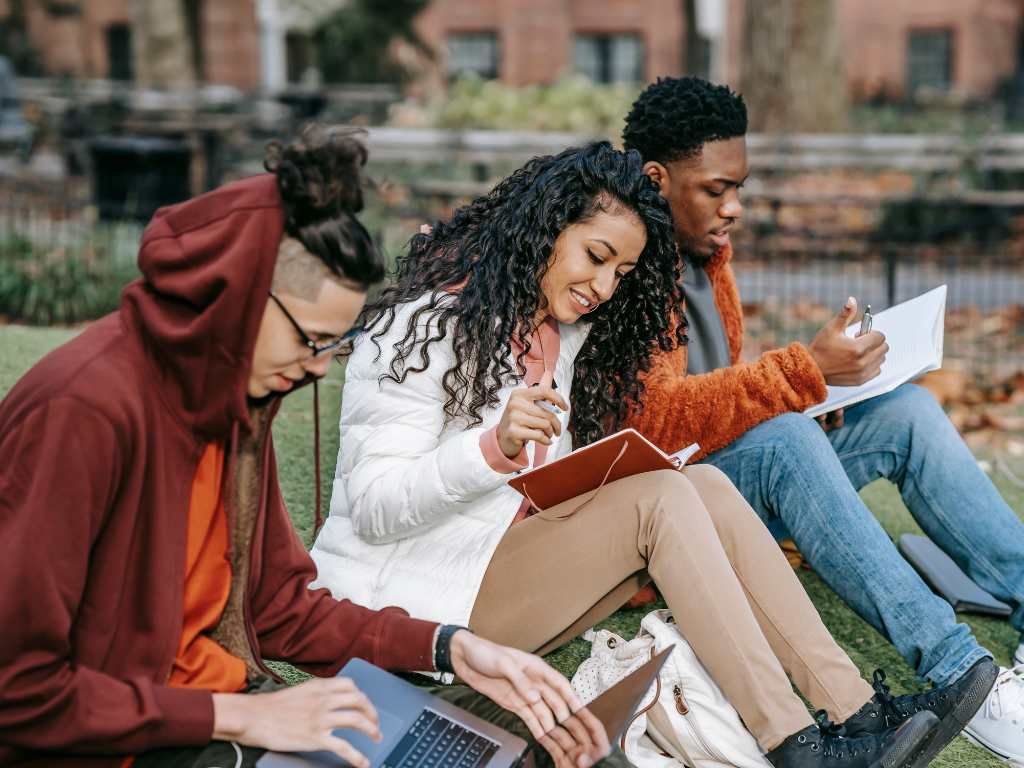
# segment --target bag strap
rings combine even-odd
[[[581,509],[594,500],[605,485],[612,471],[625,453],[629,446],[628,440],[625,440],[621,449],[616,457],[610,464],[601,482],[590,497],[582,502],[573,509],[564,515],[560,515],[555,518],[561,520],[566,519],[578,513]],[[523,494],[532,507],[539,512],[545,511],[535,503],[528,492],[525,480],[523,483]]]

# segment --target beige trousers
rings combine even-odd
[[[576,514],[558,520],[588,497],[582,496],[535,515],[509,529],[489,563],[469,624],[480,636],[541,654],[554,649],[619,609],[644,584],[653,579],[661,591],[681,631],[762,747],[768,751],[813,722],[786,674],[816,709],[825,709],[835,722],[843,722],[866,702],[874,692],[832,638],[770,533],[725,475],[713,467],[702,465],[683,470],[645,473],[608,484]]]

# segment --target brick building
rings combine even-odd
[[[138,9],[132,0],[48,0],[44,2],[23,2],[25,27],[30,43],[38,51],[47,74],[84,78],[106,78],[147,83],[146,71],[153,58],[147,52],[136,25]],[[176,84],[188,84],[194,71],[199,82],[225,84],[248,90],[258,86],[260,75],[260,32],[254,0],[185,0],[183,4],[188,48],[181,78]],[[10,14],[10,0],[0,0],[0,19]]]
[[[463,72],[473,72],[485,78],[496,77],[512,85],[549,83],[570,72],[581,72],[600,82],[640,82],[658,74],[678,74],[684,66],[682,43],[687,32],[681,0],[464,0],[434,0],[416,22],[420,37],[440,54],[430,76],[441,81]]]
[[[743,12],[749,0],[433,0],[415,23],[420,36],[437,54],[432,61],[422,63],[424,87],[441,87],[459,73],[470,72],[516,85],[547,83],[567,74],[581,73],[598,82],[646,82],[659,75],[692,72],[737,85],[743,54]],[[900,100],[922,89],[974,99],[988,99],[1018,67],[1024,0],[837,0],[849,88],[855,99]],[[184,60],[200,82],[232,85],[246,91],[262,86],[274,90],[295,79],[309,61],[301,34],[290,37],[296,29],[307,28],[322,10],[343,4],[344,0],[178,0],[183,4],[189,49]],[[22,0],[27,33],[49,74],[121,79],[147,84],[148,55],[138,29],[140,0]],[[7,16],[11,0],[0,0],[0,20]]]
[[[573,0],[434,0],[417,22],[420,34],[439,54],[429,73],[438,83],[467,70],[515,85],[549,82],[564,74],[580,72],[600,81],[646,82],[657,76],[693,72],[738,85],[743,53],[743,16],[748,0]],[[1001,82],[1015,73],[1024,5],[1023,0],[837,0],[849,88],[855,99],[900,100],[922,89],[981,100],[992,96]],[[687,47],[707,46],[702,66]],[[688,21],[683,8],[692,7],[697,18]]]
[[[969,98],[981,99],[993,95],[1002,81],[1014,73],[1018,63],[1018,50],[1024,2],[1016,0],[844,0],[840,4],[841,26],[847,53],[846,62],[849,83],[855,98],[880,97],[888,100],[901,99],[924,87],[939,92],[953,92]]]

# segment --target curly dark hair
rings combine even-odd
[[[429,294],[431,299],[413,312],[385,377],[398,382],[429,367],[429,346],[451,332],[456,363],[443,376],[446,418],[465,417],[471,426],[481,423],[480,409],[498,405],[498,390],[511,378],[520,378],[525,351],[519,355],[517,370],[510,364],[512,338],[529,339],[535,313],[543,300],[540,285],[557,238],[570,225],[581,223],[601,212],[626,211],[646,227],[646,243],[636,267],[622,279],[612,298],[579,320],[591,324],[590,333],[575,361],[575,378],[570,396],[573,434],[579,444],[592,442],[618,426],[628,410],[627,402],[638,402],[644,388],[638,374],[647,369],[655,345],[666,351],[685,341],[685,323],[677,310],[682,301],[681,263],[677,255],[668,205],[643,171],[639,153],[618,151],[603,142],[533,159],[484,196],[457,210],[449,221],[435,223],[430,233],[413,236],[407,254],[398,261],[396,280],[364,313],[375,342],[391,328],[398,306]]]
[[[671,78],[663,76],[645,89],[634,103],[627,117],[622,139],[626,148],[637,150],[645,161],[668,162],[697,155],[708,142],[744,136],[747,131],[747,110],[742,97],[724,85],[715,85],[696,77]]]
[[[300,241],[307,250],[322,261],[336,276],[365,289],[382,280],[385,274],[385,262],[366,229],[355,216],[363,207],[363,168],[367,159],[367,151],[356,130],[332,130],[317,124],[309,124],[289,143],[275,141],[268,144],[264,164],[267,171],[275,174],[285,219],[285,233]]]

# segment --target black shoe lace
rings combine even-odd
[[[879,668],[874,671],[872,686],[876,693],[879,701],[886,704],[892,703],[894,697],[890,694],[890,688],[885,682],[886,678],[886,674],[884,670]]]
[[[845,735],[845,726],[832,722],[829,718],[825,710],[819,710],[813,715],[819,731],[823,737],[841,737]]]
[[[907,715],[897,705],[896,699],[891,693],[890,687],[885,683],[886,677],[885,671],[879,668],[874,671],[872,679],[872,686],[875,692],[875,697],[887,726],[893,726],[903,721]]]
[[[915,694],[911,694],[895,697],[891,694],[889,686],[885,683],[886,675],[883,669],[876,669],[873,675],[873,681],[872,685],[876,693],[876,697],[888,719],[888,724],[892,726],[897,725],[917,713],[925,710],[934,711],[937,704],[945,703],[948,695],[947,689],[935,689]]]
[[[847,736],[845,726],[836,724],[831,721],[824,710],[820,710],[815,713],[815,719],[820,735],[821,748],[825,757],[853,759],[862,754],[869,755],[880,748],[880,737],[875,735]],[[882,681],[885,681],[883,672]]]
[[[851,743],[845,738],[845,727],[830,720],[825,710],[819,710],[813,715],[821,737],[819,743],[825,757],[840,758],[844,756],[842,746],[846,745],[850,756],[856,755],[856,750],[851,748]],[[816,744],[812,751],[817,751]]]

